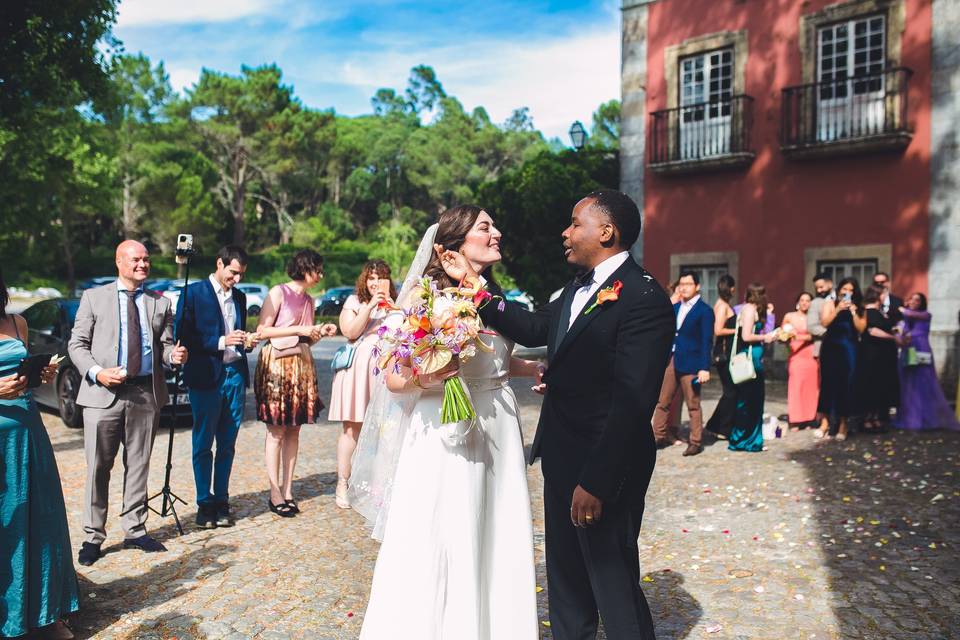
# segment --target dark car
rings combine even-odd
[[[354,293],[354,286],[345,286],[343,287],[336,287],[329,289],[321,296],[316,300],[316,313],[320,315],[329,316],[335,316],[339,315],[347,298]]]
[[[78,283],[74,291],[74,296],[79,298],[85,290],[109,284],[117,280],[117,276],[105,276],[101,277],[94,277]]]
[[[82,427],[82,413],[76,402],[81,380],[80,372],[71,362],[67,352],[68,344],[79,305],[79,298],[60,298],[38,302],[21,312],[29,327],[28,347],[31,354],[49,353],[63,356],[56,379],[33,390],[35,399],[39,405],[58,410],[61,418],[68,427],[77,428]],[[186,388],[182,386],[177,390],[177,412],[178,422],[191,422],[191,409]],[[173,371],[165,370],[168,390],[172,398],[176,388]],[[171,404],[169,404],[161,410],[161,421],[167,421],[173,416]]]

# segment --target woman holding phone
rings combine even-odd
[[[0,555],[3,559],[0,568],[0,637],[18,637],[32,632],[42,638],[67,639],[75,637],[62,619],[79,609],[79,588],[72,561],[71,547],[61,484],[52,446],[25,378],[18,373],[19,362],[29,354],[25,342],[28,328],[22,317],[6,313],[8,293],[0,272],[0,457]],[[50,382],[56,376],[56,365],[44,368],[42,382]]]
[[[820,356],[821,374],[821,385],[818,412],[828,418],[827,428],[820,427],[814,434],[818,439],[829,435],[830,424],[837,424],[836,439],[840,441],[845,440],[848,434],[848,420],[855,413],[855,385],[857,354],[860,335],[868,326],[860,288],[856,278],[845,278],[839,282],[836,301],[828,299],[823,304],[820,315],[821,323],[827,330],[823,338]]]

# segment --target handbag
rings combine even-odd
[[[333,355],[330,365],[331,372],[335,372],[348,369],[352,366],[357,347],[351,342],[340,347]]]
[[[739,384],[756,379],[757,375],[752,356],[753,345],[748,346],[747,351],[737,353],[737,346],[740,329],[740,314],[738,314],[733,338],[730,362],[729,363],[729,371],[733,384]]]
[[[913,366],[928,365],[933,365],[932,352],[919,351],[913,346],[907,348],[905,365],[909,367]]]
[[[309,348],[309,337],[294,335],[292,336],[276,337],[268,339],[273,350],[273,357],[279,359],[294,356],[300,356],[303,352],[303,345],[307,344]],[[312,300],[308,300],[303,309],[301,320],[301,325],[312,324],[313,318],[313,313]],[[281,293],[281,301],[277,308],[277,315],[283,305],[283,297]]]

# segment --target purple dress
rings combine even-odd
[[[941,428],[960,429],[956,416],[946,400],[939,384],[933,364],[905,366],[907,348],[902,348],[900,359],[900,376],[901,398],[896,423],[897,427],[910,430],[921,430]],[[903,335],[911,337],[910,346],[921,352],[930,352],[929,336],[931,317],[930,312],[903,309]]]

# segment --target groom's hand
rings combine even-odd
[[[578,485],[575,489],[573,495],[571,509],[571,519],[575,527],[586,527],[597,523],[601,519],[603,505],[602,500],[594,496]]]

